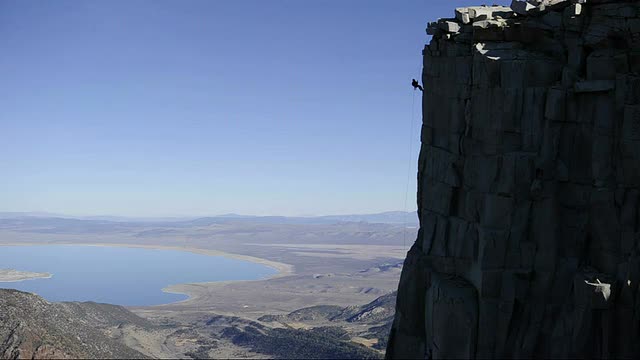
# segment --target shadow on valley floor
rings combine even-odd
[[[408,244],[415,238],[416,229],[395,224],[343,223],[321,224],[271,224],[244,222],[201,223],[197,224],[88,222],[83,221],[19,221],[0,221],[0,244],[126,244],[151,247],[179,247],[226,252],[291,265],[291,271],[284,276],[255,281],[177,284],[168,289],[192,295],[188,301],[152,307],[113,307],[91,303],[73,303],[50,304],[35,295],[13,292],[24,300],[0,303],[0,357],[10,357],[20,351],[30,358],[34,354],[64,354],[65,349],[77,349],[69,357],[126,357],[145,356],[159,358],[379,358],[383,356],[395,304],[395,294]],[[34,334],[37,328],[45,328],[57,336],[50,342],[46,336],[41,343]],[[36,319],[28,316],[39,311],[46,316]],[[77,334],[65,324],[77,324]],[[99,343],[90,339],[104,337]],[[94,342],[99,348],[86,347]],[[82,312],[91,309],[89,317]],[[3,291],[0,301],[7,296]]]
[[[5,358],[194,358],[332,358],[341,359],[382,358],[394,312],[396,293],[387,294],[366,305],[343,307],[329,305],[308,307],[283,315],[266,315],[255,321],[240,317],[201,313],[178,320],[158,314],[154,319],[145,319],[120,306],[87,302],[48,303],[37,295],[11,290],[0,290],[0,357]]]

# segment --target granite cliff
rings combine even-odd
[[[510,7],[484,6],[455,9],[455,18],[429,23],[427,32],[434,36],[423,52],[423,122],[419,160],[417,201],[420,226],[418,236],[407,256],[400,281],[394,321],[387,350],[388,358],[541,358],[640,358],[640,85],[640,1],[590,0],[513,1]]]

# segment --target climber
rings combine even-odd
[[[419,84],[417,80],[413,79],[412,80],[412,86],[414,87],[414,91],[416,89],[420,89],[418,90],[423,91],[423,87]]]

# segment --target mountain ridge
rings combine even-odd
[[[141,359],[147,357],[141,353],[107,337],[101,328],[125,323],[143,327],[153,326],[148,322],[120,306],[107,304],[66,302],[62,303],[51,303],[34,294],[11,289],[0,289],[0,358],[16,359],[21,358],[124,358]]]
[[[359,222],[393,224],[406,224],[414,227],[418,224],[417,212],[388,211],[379,213],[311,216],[281,216],[277,215],[265,216],[235,214],[231,213],[213,216],[174,218],[146,218],[111,216],[69,216],[51,213],[19,212],[0,212],[0,221],[14,220],[35,221],[53,220],[70,223],[77,222],[90,222],[94,224],[131,224],[136,223],[186,225],[192,225],[201,226],[219,223],[242,222],[273,224],[327,224],[349,222]]]

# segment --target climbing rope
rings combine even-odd
[[[403,251],[407,252],[406,241],[407,226],[408,224],[407,219],[408,213],[407,215],[408,196],[409,186],[411,175],[411,170],[413,162],[413,157],[412,152],[413,148],[413,144],[415,116],[415,88],[412,92],[411,120],[410,128],[409,147],[409,160],[407,174],[406,184],[404,198],[404,211],[403,215],[404,219],[403,228]]]

